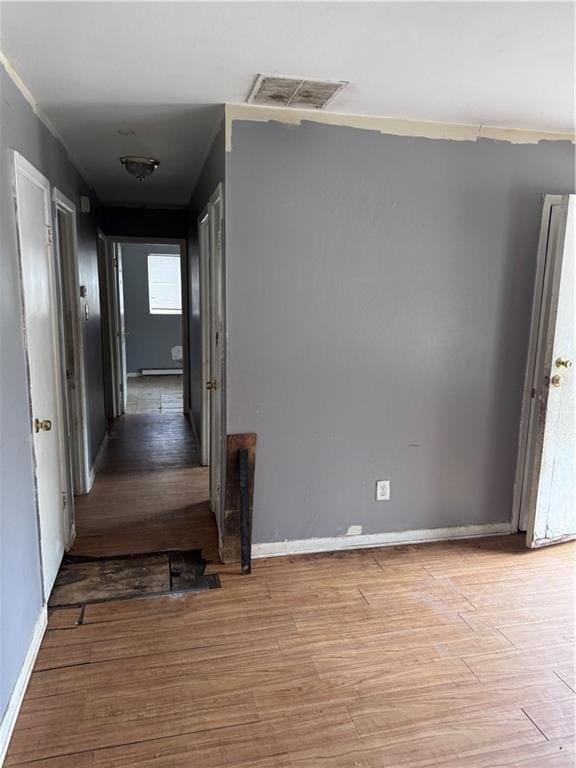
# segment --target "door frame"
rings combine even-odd
[[[187,241],[182,238],[144,237],[128,236],[107,236],[99,230],[99,234],[104,244],[103,268],[101,273],[103,302],[103,313],[105,317],[104,351],[105,363],[104,369],[106,389],[109,393],[109,418],[115,418],[122,415],[123,411],[121,389],[121,375],[119,335],[119,313],[117,275],[115,265],[117,258],[116,247],[125,244],[179,245],[180,249],[182,296],[182,313],[181,317],[183,356],[183,412],[188,416],[190,412],[190,381],[189,368],[190,364],[189,345],[189,308],[190,294],[188,280]]]
[[[210,323],[210,334],[214,331],[215,313],[212,304],[214,275],[218,277],[220,302],[219,313],[221,317],[220,340],[220,382],[217,389],[211,389],[210,398],[219,397],[220,401],[220,422],[218,426],[219,446],[214,446],[211,436],[210,455],[210,504],[218,526],[220,542],[222,548],[222,538],[224,507],[224,494],[226,479],[225,443],[226,427],[226,341],[227,337],[226,326],[225,262],[225,233],[224,229],[225,215],[224,209],[225,201],[223,184],[219,183],[209,199],[208,206],[210,214],[210,298],[211,302]],[[219,203],[220,215],[220,228],[219,259],[218,264],[214,257],[215,251],[214,247],[216,239],[213,235],[214,219],[214,207]],[[213,504],[212,479],[216,472],[219,490],[217,504]],[[211,366],[213,361],[211,356],[210,360]],[[210,369],[210,378],[212,373]]]
[[[546,349],[549,341],[547,332],[552,306],[552,297],[554,285],[559,281],[561,264],[558,264],[556,249],[550,247],[549,237],[551,221],[554,207],[567,205],[568,195],[544,195],[534,286],[528,353],[525,375],[513,500],[512,531],[525,530],[529,536],[533,533],[534,521],[530,519],[530,502],[532,494],[532,479],[535,468],[532,464],[536,458],[540,422],[539,403],[538,395],[545,375],[546,359]]]
[[[211,323],[210,274],[210,234],[211,224],[210,220],[211,212],[208,204],[197,219],[198,235],[199,265],[199,308],[201,328],[201,386],[199,452],[201,466],[208,466],[210,462],[210,395],[206,385],[210,377],[210,335]]]
[[[85,495],[89,493],[91,485],[90,478],[91,472],[89,450],[84,342],[82,326],[82,309],[78,255],[77,216],[77,206],[56,187],[53,191],[54,213],[54,237],[57,252],[59,256],[61,317],[63,325],[63,339],[66,344],[67,330],[70,335],[74,361],[74,370],[70,380],[65,364],[66,385],[71,384],[72,396],[69,391],[70,387],[66,386],[66,398],[74,495]],[[68,247],[60,241],[59,214],[64,215],[68,231]],[[65,311],[65,295],[70,296],[71,304],[70,320],[67,319]]]
[[[17,176],[19,172],[28,178],[42,190],[44,199],[44,214],[47,233],[46,244],[49,259],[53,272],[56,304],[54,308],[58,330],[55,348],[58,357],[57,366],[60,372],[60,386],[55,389],[62,421],[59,445],[62,491],[65,495],[65,502],[61,512],[64,525],[64,539],[62,543],[64,552],[72,546],[75,534],[73,497],[67,417],[68,407],[65,389],[64,336],[61,289],[62,285],[62,276],[54,245],[54,227],[50,181],[16,150],[12,150],[12,179],[18,253],[19,279],[18,289],[21,303],[22,325],[24,336],[30,436],[33,461],[34,487],[38,485],[38,471],[33,429],[34,417],[33,413],[30,356],[27,321],[26,302],[24,293],[23,258],[20,230],[20,218],[18,205]],[[45,567],[41,541],[41,517],[38,494],[35,492],[35,504],[39,538],[39,551],[43,600],[45,605],[49,597],[45,575]]]

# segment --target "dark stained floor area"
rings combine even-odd
[[[109,431],[109,442],[98,472],[98,477],[112,473],[128,474],[133,472],[154,471],[165,469],[190,468],[199,466],[197,452],[192,427],[184,413],[133,414],[124,416],[114,421]]]

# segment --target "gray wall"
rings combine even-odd
[[[351,525],[362,525],[364,534],[510,520],[521,397],[542,194],[574,191],[574,147],[566,142],[522,146],[484,140],[474,143],[405,138],[335,126],[234,122],[233,151],[227,156],[228,432],[258,432],[258,451],[255,487],[254,540],[260,542],[343,535]],[[375,502],[375,481],[391,479],[391,501]]]
[[[167,253],[180,254],[180,247],[175,245],[123,243],[121,247],[124,285],[125,311],[125,325],[129,335],[126,339],[127,372],[137,372],[143,368],[175,368],[180,370],[181,366],[172,360],[171,353],[172,346],[182,345],[182,315],[153,315],[149,313],[148,274],[147,258],[149,253]]]
[[[188,265],[190,300],[190,365],[191,415],[198,434],[200,433],[202,388],[204,384],[201,376],[202,370],[201,366],[202,360],[199,281],[199,254],[197,220],[219,183],[224,182],[225,168],[225,136],[224,123],[222,122],[209,152],[190,201],[189,210],[188,253]]]
[[[15,148],[65,194],[78,204],[80,194],[91,194],[67,158],[63,149],[34,114],[29,106],[0,65],[1,126],[0,143],[0,399],[1,464],[0,469],[0,659],[0,714],[4,712],[27,651],[42,604],[37,523],[33,484],[32,447],[18,270],[17,236],[11,185],[12,175],[10,149]],[[87,286],[91,317],[84,325],[89,413],[89,430],[91,451],[94,456],[105,430],[102,384],[102,363],[95,224],[91,215],[79,214],[79,253],[81,282]]]

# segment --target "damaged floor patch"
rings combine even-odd
[[[93,557],[68,555],[64,559],[49,601],[49,607],[70,607],[115,600],[123,600],[184,592],[198,592],[221,587],[218,574],[205,575],[206,560],[202,559],[202,551],[197,549],[185,551],[170,551],[107,557]]]

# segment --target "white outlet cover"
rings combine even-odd
[[[376,501],[383,501],[390,500],[390,480],[378,480],[376,484]]]

